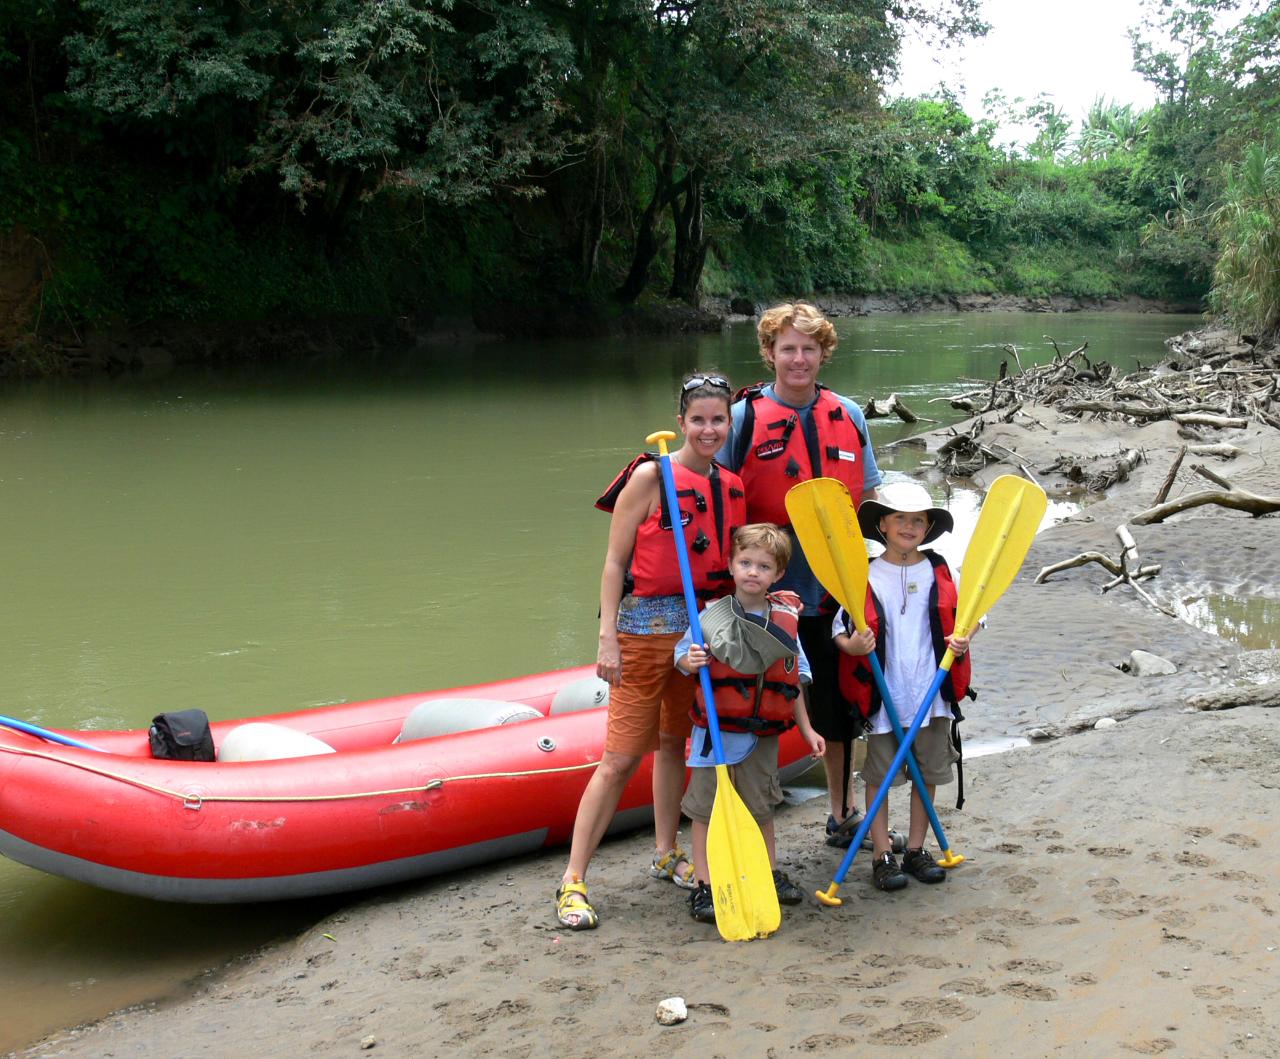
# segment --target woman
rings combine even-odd
[[[615,812],[624,789],[647,753],[654,750],[653,785],[656,849],[649,873],[691,890],[696,886],[692,862],[676,844],[685,771],[685,746],[691,725],[695,680],[674,668],[674,647],[689,626],[669,516],[656,457],[646,453],[631,461],[596,504],[613,513],[600,589],[600,624],[597,674],[611,685],[604,753],[579,803],[569,861],[556,896],[557,920],[574,931],[596,927],[599,917],[588,901],[585,879],[589,863]],[[711,599],[733,588],[727,569],[733,531],[745,523],[744,489],[738,476],[719,467],[713,458],[729,436],[731,390],[728,381],[718,374],[694,373],[681,384],[677,422],[684,443],[670,456],[695,591]]]
[[[747,388],[733,406],[729,441],[718,457],[725,466],[740,473],[747,490],[747,522],[774,522],[790,530],[794,548],[791,562],[775,589],[796,592],[804,604],[798,632],[814,678],[809,690],[810,722],[827,743],[824,755],[831,807],[827,828],[828,844],[847,847],[860,817],[850,801],[851,745],[862,728],[837,690],[830,615],[818,611],[826,591],[813,574],[790,525],[784,502],[786,491],[799,482],[818,477],[835,477],[847,485],[855,506],[875,496],[880,480],[862,410],[850,399],[834,393],[817,382],[821,367],[831,359],[838,341],[834,327],[815,306],[805,303],[784,303],[763,313],[757,328],[761,358],[774,375],[774,381]]]

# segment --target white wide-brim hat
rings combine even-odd
[[[858,511],[858,518],[864,537],[882,544],[887,544],[879,527],[880,519],[889,513],[900,512],[907,513],[922,512],[928,515],[930,525],[921,543],[928,543],[954,528],[953,516],[944,508],[935,506],[925,487],[913,482],[896,482],[881,487],[879,498],[864,501]]]

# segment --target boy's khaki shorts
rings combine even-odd
[[[604,748],[610,752],[640,757],[657,749],[659,732],[667,733],[679,739],[686,739],[692,727],[691,709],[694,703],[696,680],[674,668],[674,648],[681,638],[680,633],[647,635],[618,633],[623,682],[610,691]]]
[[[919,730],[911,747],[926,785],[943,785],[953,782],[952,764],[959,758],[950,740],[950,718],[934,718]],[[898,749],[898,741],[893,732],[868,735],[866,759],[862,768],[862,775],[867,787],[880,787]],[[895,787],[908,781],[909,775],[905,762],[890,784]]]
[[[776,806],[782,802],[783,796],[778,773],[778,736],[761,736],[755,749],[740,763],[728,767],[729,776],[739,796],[755,820],[763,824],[773,819]],[[681,804],[682,812],[692,820],[702,823],[709,823],[717,789],[717,769],[712,767],[696,767],[691,770],[692,776]]]

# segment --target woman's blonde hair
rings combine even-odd
[[[773,347],[780,332],[789,326],[816,339],[822,350],[822,364],[831,358],[838,341],[835,329],[829,320],[812,304],[800,302],[779,304],[763,313],[757,327],[761,357],[768,366],[773,367]]]

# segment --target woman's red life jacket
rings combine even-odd
[[[934,582],[929,595],[929,616],[935,659],[940,662],[947,649],[946,639],[954,630],[958,597],[957,588],[945,559],[933,550],[921,550],[933,566]],[[870,717],[882,706],[882,698],[876,686],[868,658],[839,652],[837,662],[838,685],[843,698],[866,719]],[[971,651],[956,659],[939,692],[955,713],[961,698],[970,694]],[[884,614],[881,605],[868,584],[865,607],[866,624],[876,635],[876,653],[883,671],[887,656]],[[854,625],[847,612],[844,616],[846,632],[852,633]],[[917,709],[920,704],[906,704],[909,709]]]
[[[706,478],[671,460],[695,592],[702,598],[716,598],[733,589],[728,567],[733,531],[746,523],[745,491],[740,477],[713,462]],[[623,592],[646,597],[683,594],[683,589],[673,539],[668,535],[672,524],[665,491],[660,485],[660,507],[639,526]],[[638,466],[657,457],[645,452],[629,462],[594,505],[612,514],[619,494]]]
[[[746,401],[742,427],[737,437],[734,459],[747,491],[747,517],[750,522],[771,522],[785,527],[791,523],[783,501],[788,490],[799,482],[820,477],[837,478],[847,486],[856,508],[860,503],[864,489],[863,456],[867,443],[840,400],[831,390],[819,385],[816,402],[805,414],[764,395],[764,383],[742,390],[737,397]]]
[[[741,674],[713,657],[708,668],[721,730],[768,735],[780,734],[794,726],[794,702],[800,693],[798,653],[776,661],[762,674]],[[779,636],[788,638],[798,646],[798,620],[803,605],[797,594],[780,590],[767,596],[770,607],[767,620]],[[700,681],[691,715],[699,725],[706,726],[706,713]]]

